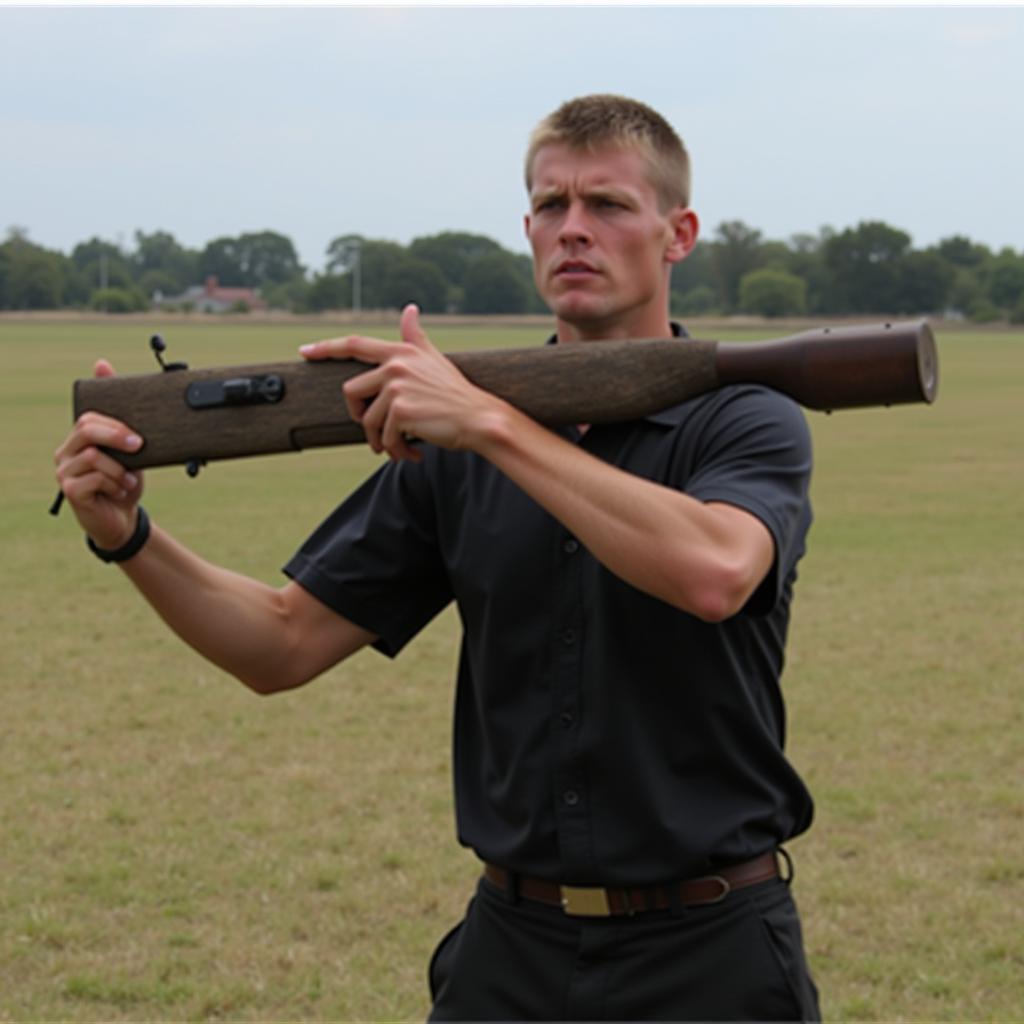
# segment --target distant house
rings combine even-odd
[[[154,294],[154,304],[158,306],[168,306],[185,307],[200,312],[221,313],[243,308],[253,311],[266,309],[266,304],[255,290],[242,287],[221,287],[216,276],[210,275],[206,280],[205,284],[192,286],[178,296],[164,296],[160,293]]]

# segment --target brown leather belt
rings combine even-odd
[[[780,876],[776,852],[770,852],[743,863],[725,867],[710,875],[669,884],[644,887],[621,887],[605,888],[567,886],[548,881],[510,874],[506,869],[485,862],[483,872],[484,878],[507,894],[512,891],[520,898],[562,908],[566,914],[577,916],[619,916],[678,907],[714,904],[722,901],[733,891],[757,884]]]

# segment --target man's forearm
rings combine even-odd
[[[280,607],[280,594],[272,588],[206,562],[155,525],[149,540],[139,555],[120,566],[154,609],[175,633],[206,658],[250,685],[254,685],[258,668],[283,661],[281,648],[287,648],[286,629]]]
[[[149,540],[139,555],[121,564],[121,568],[164,621],[183,640],[210,661],[235,676],[256,692],[267,693],[297,687],[373,638],[329,611],[292,584],[281,590],[207,562],[155,525]]]
[[[503,416],[490,416],[473,448],[486,457],[562,523],[606,568],[642,591],[707,620],[720,620],[738,611],[769,570],[775,552],[768,530],[751,515],[733,506],[703,503],[678,491],[622,471],[548,431],[511,407]]]

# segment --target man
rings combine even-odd
[[[57,454],[59,480],[97,554],[115,560],[171,627],[199,651],[261,693],[298,686],[368,643],[392,656],[452,599],[465,625],[457,689],[454,768],[459,836],[486,865],[466,918],[440,945],[429,967],[434,1019],[817,1019],[816,993],[807,970],[796,911],[778,867],[778,847],[810,824],[811,798],[782,753],[784,713],[778,684],[795,570],[808,526],[809,442],[803,416],[789,400],[758,387],[730,387],[634,423],[550,431],[469,382],[430,344],[412,305],[402,313],[400,343],[350,336],[303,347],[307,359],[358,358],[376,366],[345,385],[344,401],[388,463],[330,516],[286,567],[291,582],[280,591],[208,564],[138,515],[141,481],[99,450],[100,444],[130,451],[141,443],[125,425],[85,415]],[[620,97],[591,96],[564,104],[535,130],[525,164],[530,205],[525,221],[539,289],[556,316],[555,344],[590,344],[607,339],[669,336],[669,272],[695,245],[699,221],[689,206],[688,157],[673,129],[649,107]]]

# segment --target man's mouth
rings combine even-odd
[[[556,276],[582,276],[596,274],[598,271],[594,266],[583,260],[574,259],[570,260],[566,260],[557,265],[555,272]]]

